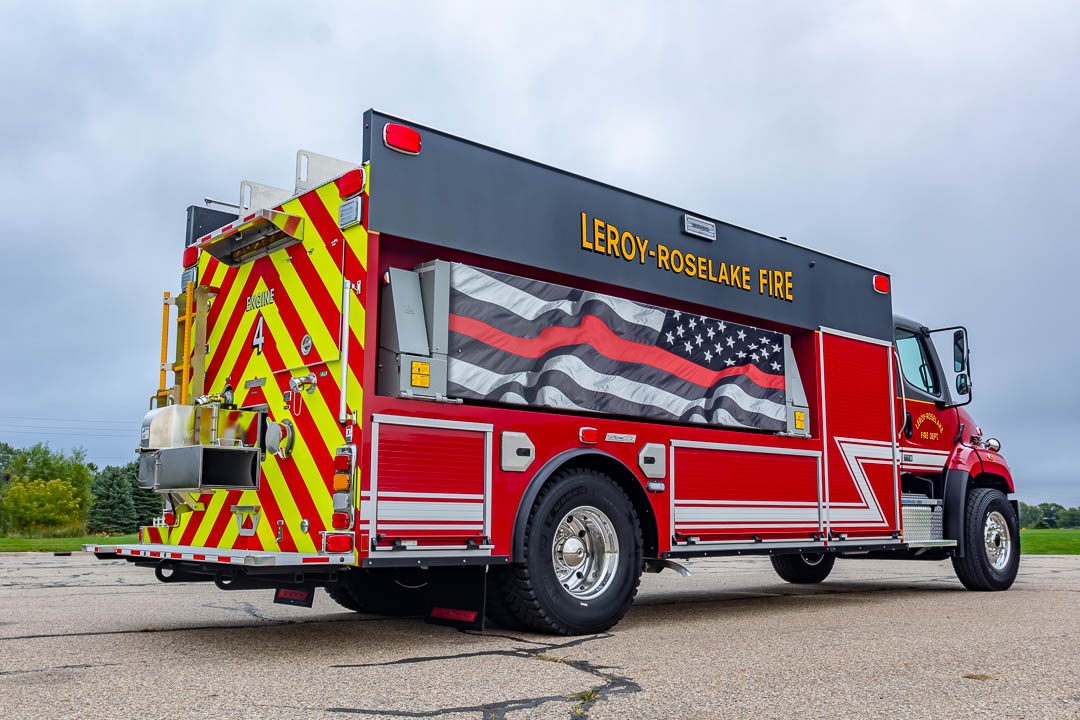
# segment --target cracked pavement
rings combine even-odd
[[[1017,585],[1005,594],[963,591],[948,562],[839,560],[831,578],[820,586],[791,586],[777,579],[766,558],[691,560],[692,578],[646,574],[632,612],[610,632],[570,639],[489,628],[481,634],[428,625],[420,619],[390,619],[344,611],[320,591],[312,610],[273,604],[271,590],[221,591],[208,583],[161,585],[150,570],[78,553],[66,558],[40,554],[0,554],[0,704],[5,718],[440,718],[524,720],[528,718],[778,718],[812,716],[833,718],[1018,717],[1080,718],[1080,557],[1024,556]]]

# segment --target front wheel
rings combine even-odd
[[[954,569],[961,583],[970,590],[983,591],[998,591],[1008,589],[1013,583],[1018,572],[1020,555],[1020,542],[1018,522],[1015,511],[1002,492],[991,488],[974,488],[967,496],[963,527],[966,549],[965,557],[952,557]]]
[[[601,632],[616,624],[628,610],[636,593],[642,568],[642,541],[638,517],[626,494],[606,475],[589,469],[577,468],[558,473],[542,490],[531,511],[526,531],[524,562],[505,569],[495,577],[502,600],[498,610],[510,613],[525,626],[538,631],[568,635]]]
[[[782,579],[790,583],[801,584],[815,584],[824,581],[830,573],[835,563],[835,556],[827,553],[819,553],[815,554],[800,554],[772,555],[770,559],[775,570]]]

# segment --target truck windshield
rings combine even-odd
[[[918,336],[911,332],[900,328],[896,328],[895,335],[895,343],[899,355],[902,373],[909,385],[930,395],[936,396],[940,395],[939,386],[933,365],[930,361],[924,344]]]

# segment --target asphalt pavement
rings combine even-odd
[[[65,557],[46,554],[0,554],[0,715],[4,718],[507,718],[681,719],[734,718],[1080,718],[1080,556],[1024,556],[1016,585],[1003,594],[964,591],[948,562],[839,560],[830,579],[818,586],[793,586],[775,577],[767,558],[740,558],[690,561],[693,576],[645,575],[635,606],[611,632],[570,639],[490,628],[481,634],[428,625],[418,618],[392,619],[346,612],[321,591],[312,610],[273,604],[271,590],[221,592],[208,583],[161,585],[150,570],[78,553]]]

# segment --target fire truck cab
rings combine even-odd
[[[823,582],[838,558],[952,559],[959,581],[972,590],[1005,590],[1016,577],[1020,548],[1012,477],[997,440],[985,437],[965,408],[971,397],[969,342],[962,326],[933,330],[894,314],[888,274],[534,162],[370,109],[364,116],[362,161],[352,164],[300,150],[291,191],[243,181],[235,214],[190,207],[180,294],[163,296],[161,375],[139,438],[140,484],[167,495],[165,515],[132,545],[87,545],[89,551],[152,568],[162,582],[213,581],[221,590],[271,588],[277,602],[311,606],[317,587],[351,611],[425,614],[433,622],[483,627],[485,616],[503,625],[570,635],[613,627],[631,606],[643,571],[683,570],[680,558],[767,554],[780,577],[795,584]]]

